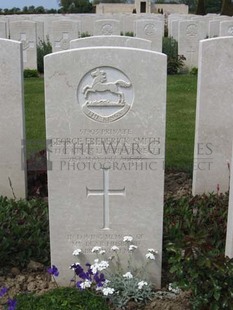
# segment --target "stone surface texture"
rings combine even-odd
[[[25,153],[25,150],[22,145],[22,140],[25,139],[24,120],[23,78],[22,71],[22,48],[21,43],[15,41],[4,39],[0,39],[0,57],[1,61],[0,66],[1,79],[0,88],[1,95],[0,102],[0,188],[1,190],[0,195],[6,196],[10,198],[25,198],[26,194],[26,184],[25,167],[22,166]]]
[[[52,139],[50,150],[50,159],[53,168],[48,173],[48,184],[50,216],[51,259],[61,272],[60,283],[67,285],[72,273],[68,267],[76,259],[71,255],[76,248],[81,248],[83,252],[80,256],[81,263],[92,262],[96,256],[92,251],[93,246],[101,246],[106,252],[107,258],[112,254],[111,247],[116,244],[120,249],[120,256],[123,266],[127,267],[127,245],[122,238],[129,235],[134,238],[133,243],[139,247],[135,253],[137,262],[141,267],[146,261],[145,255],[149,247],[158,250],[157,258],[149,263],[149,277],[159,288],[161,275],[164,174],[163,166],[164,156],[166,89],[166,56],[155,52],[130,48],[97,47],[71,50],[46,56],[45,62],[46,123],[47,139]],[[97,86],[94,82],[97,78],[101,80]]]
[[[232,85],[233,81],[233,56],[232,52],[233,44],[233,38],[228,37],[222,38],[215,38],[201,41],[199,54],[200,56],[199,63],[197,101],[196,118],[195,141],[194,160],[193,183],[193,194],[199,194],[218,191],[223,193],[229,189],[230,167],[232,152],[231,147],[232,143],[233,125],[232,114],[233,116],[233,105],[232,101],[233,93]]]

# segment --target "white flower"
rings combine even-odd
[[[74,256],[78,256],[81,252],[81,249],[77,249],[75,250],[74,250],[73,254]]]
[[[100,254],[102,255],[105,254],[106,251],[104,250],[100,250],[99,253]]]
[[[91,251],[92,253],[97,252],[98,252],[102,249],[101,248],[100,246],[96,246],[94,247],[93,247]]]
[[[112,246],[111,250],[114,251],[118,251],[119,249],[119,247],[118,247],[114,245],[115,246]]]
[[[92,282],[91,281],[86,279],[85,281],[80,284],[80,287],[83,289],[92,287],[91,286]]]
[[[134,277],[133,276],[131,273],[132,272],[128,272],[124,274],[123,277],[130,279]]]
[[[138,284],[138,288],[139,290],[142,289],[143,286],[147,286],[149,284],[145,281],[140,281]]]
[[[129,251],[134,251],[132,250],[137,249],[137,246],[135,245],[130,245],[129,247]]]
[[[178,287],[173,287],[173,284],[171,283],[169,283],[168,290],[176,294],[179,294],[181,291],[182,290]]]
[[[100,263],[98,259],[96,259],[95,261],[94,259],[94,264],[90,267],[92,271],[94,274],[98,272],[99,271],[101,271],[109,267],[109,263],[106,261],[101,261]]]
[[[155,258],[154,254],[149,252],[150,253],[148,253],[145,255],[147,259],[154,260],[155,260]]]
[[[133,238],[132,236],[124,236],[123,238],[123,242],[132,242]]]
[[[106,287],[108,288],[104,288],[102,289],[103,295],[107,296],[113,294],[115,290],[113,289],[115,288]]]
[[[150,248],[149,250],[148,248],[148,252],[155,254],[155,255],[158,254],[158,251],[153,249],[154,248]]]

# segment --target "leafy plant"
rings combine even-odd
[[[82,38],[86,37],[90,37],[91,35],[87,32],[82,32],[80,36]]]
[[[170,269],[170,281],[173,281],[180,289],[192,291],[191,303],[194,309],[229,309],[233,301],[233,276],[233,260],[224,257],[224,253],[227,217],[228,195],[212,195],[207,195],[177,199],[171,198],[167,201],[165,207],[164,230],[164,268]]]
[[[63,310],[88,310],[86,309],[95,310],[108,310],[109,308],[106,301],[101,297],[103,296],[98,296],[95,292],[87,290],[81,291],[77,290],[77,288],[57,288],[40,296],[29,294],[22,294],[17,297],[17,310],[27,310],[31,309],[36,310]]]
[[[122,36],[127,36],[134,37],[134,32],[132,31],[133,32],[129,31],[124,33],[122,32],[119,34]]]
[[[130,301],[133,301],[137,303],[144,303],[153,297],[154,293],[152,289],[152,285],[145,280],[147,276],[146,271],[147,264],[151,261],[155,260],[158,252],[153,249],[148,249],[148,253],[145,255],[147,262],[145,266],[137,266],[135,260],[133,260],[133,253],[139,248],[135,245],[131,244],[133,237],[131,236],[125,236],[123,240],[128,248],[128,265],[126,271],[122,265],[118,253],[120,249],[116,246],[111,247],[113,254],[110,259],[100,261],[98,257],[91,266],[88,262],[86,265],[87,271],[78,263],[71,265],[70,268],[74,270],[75,275],[73,281],[79,289],[83,290],[87,288],[94,288],[98,291],[101,291],[103,295],[107,297],[112,302],[114,306],[122,308]],[[92,252],[98,255],[105,255],[105,250],[98,246],[95,246],[92,250]],[[73,254],[76,256],[82,255],[82,249],[76,249]],[[77,276],[79,281],[75,280]],[[56,275],[58,271],[55,269]]]
[[[185,57],[182,55],[178,55],[178,42],[174,39],[171,37],[163,37],[163,45],[162,52],[167,55],[167,73],[170,74],[175,74],[180,73],[180,72],[184,65]]]
[[[48,54],[52,53],[52,46],[48,38],[47,37],[46,41],[42,41],[42,39],[37,46],[37,66],[39,73],[44,73],[44,56]]]
[[[16,200],[0,197],[0,268],[15,266],[21,267],[25,267],[28,263],[30,259],[48,264],[49,262],[49,235],[48,212],[47,204],[45,202],[38,200],[32,200],[28,201],[24,200],[14,201]]]
[[[25,69],[24,72],[24,78],[35,78],[39,77],[38,72],[37,70],[31,69]]]
[[[190,71],[189,73],[192,75],[193,75],[197,76],[198,72],[198,68],[197,67],[193,67]]]

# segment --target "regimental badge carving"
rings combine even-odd
[[[144,28],[144,32],[147,36],[151,36],[155,34],[156,32],[156,28],[154,24],[152,23],[147,24]]]
[[[232,36],[233,36],[233,26],[230,26],[228,29],[228,34]]]
[[[106,24],[102,26],[101,33],[104,35],[112,35],[113,33],[113,26],[110,24]]]
[[[186,35],[190,37],[194,37],[198,35],[198,28],[196,24],[190,24],[186,29]]]
[[[113,122],[120,119],[128,113],[133,103],[134,93],[132,84],[127,76],[121,71],[115,68],[105,66],[107,67],[99,67],[92,70],[84,76],[78,86],[77,93],[77,98],[83,112],[86,116],[95,121],[105,123]]]

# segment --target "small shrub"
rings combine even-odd
[[[0,269],[4,267],[13,267],[11,266],[25,267],[31,259],[42,263],[49,264],[49,234],[48,211],[47,205],[45,202],[37,200],[29,200],[31,201],[22,200],[16,201],[12,199],[8,199],[0,196]]]
[[[170,198],[165,205],[164,228],[164,268],[170,271],[170,277],[169,282],[175,282],[174,284],[183,290],[192,290],[191,302],[193,309],[201,310],[208,309],[230,309],[233,302],[233,259],[224,258],[227,215],[228,199],[228,195],[215,195],[192,196],[179,199]]]
[[[37,46],[37,64],[38,72],[43,74],[44,72],[44,56],[48,54],[52,53],[52,47],[51,42],[50,44],[48,37],[46,41],[40,41],[38,45]]]
[[[91,35],[87,32],[82,32],[80,36],[82,38],[86,37],[90,37]]]
[[[24,72],[24,78],[35,78],[39,77],[38,72],[37,70],[29,69],[25,69]]]
[[[162,52],[167,55],[167,73],[170,74],[175,74],[180,73],[181,69],[183,68],[184,64],[185,57],[182,55],[178,55],[178,42],[174,39],[171,37],[164,37],[163,40],[163,45]]]
[[[197,76],[198,72],[198,68],[197,67],[193,67],[190,71],[190,74],[196,76]]]
[[[125,34],[123,35],[127,36],[134,37],[134,32],[125,32]]]

